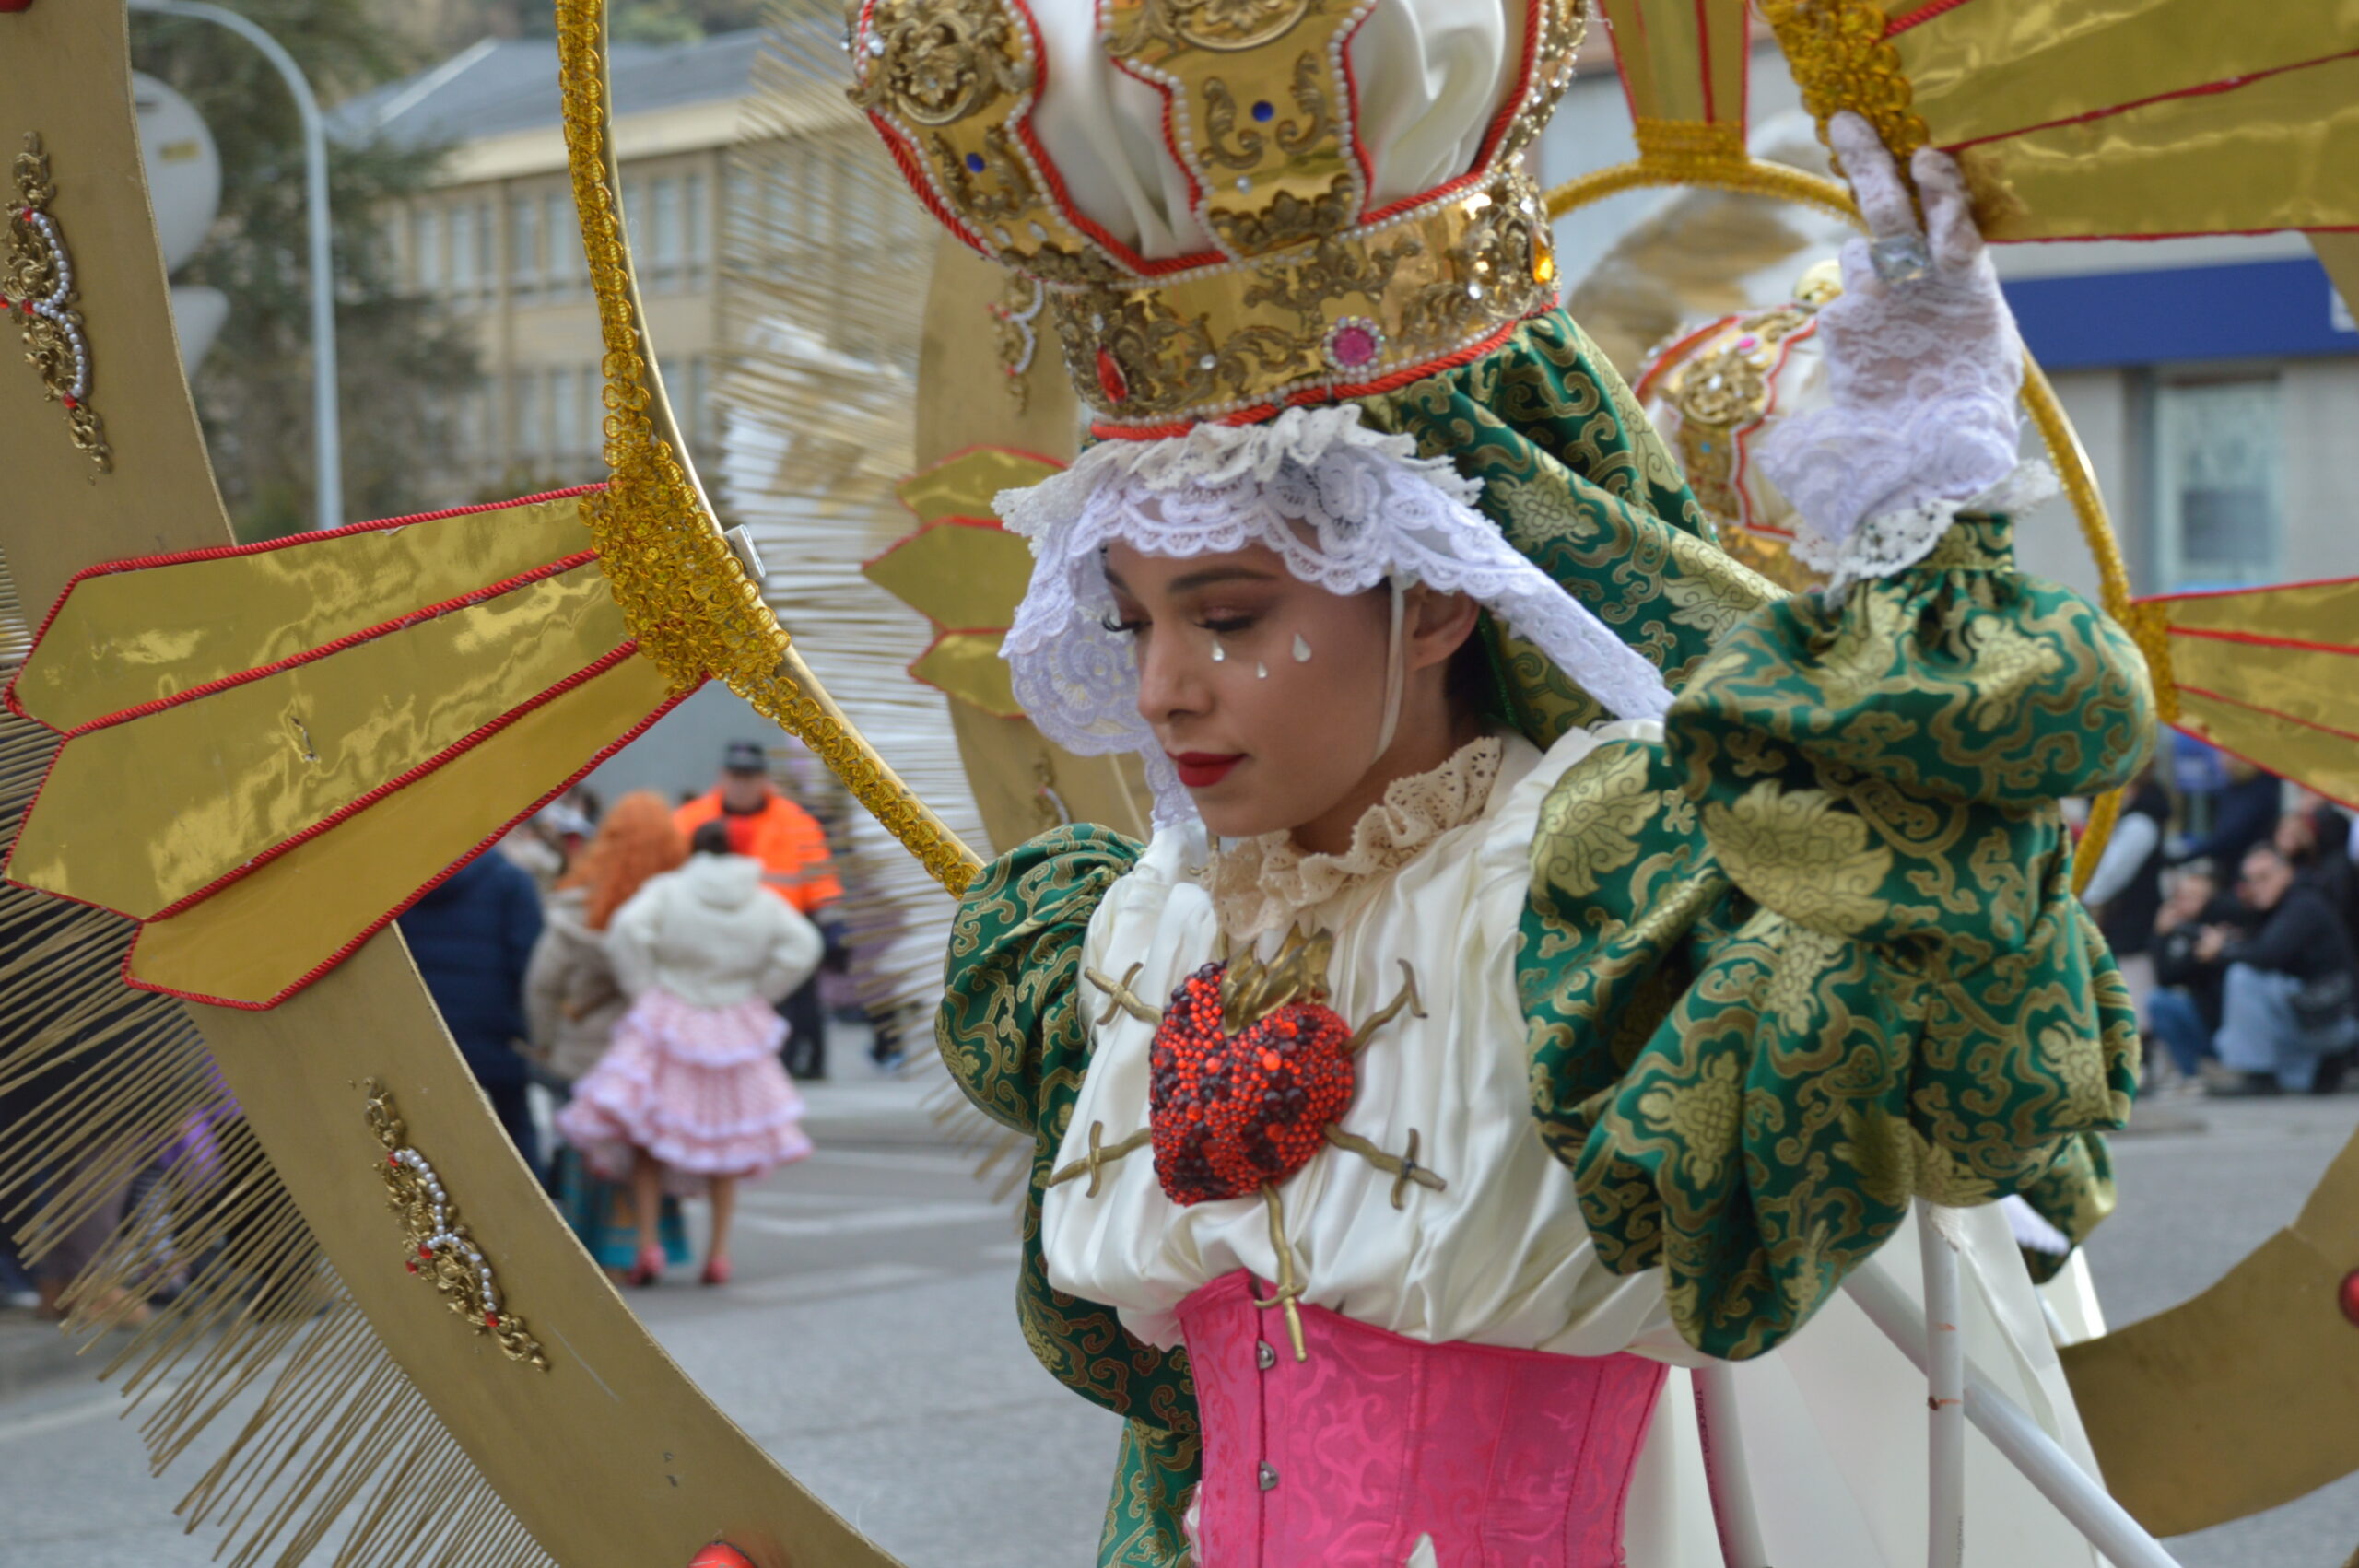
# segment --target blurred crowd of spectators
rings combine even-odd
[[[2353,820],[2346,809],[2241,762],[2228,759],[2205,789],[2167,788],[2160,766],[2147,773],[2129,790],[2114,832],[2083,893],[2127,979],[2146,1040],[2148,1090],[2232,1096],[2335,1092],[2344,1086],[2359,1042],[2353,932],[2359,928]]]

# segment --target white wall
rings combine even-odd
[[[2289,362],[2283,371],[2279,398],[2287,464],[2284,496],[2284,567],[2288,580],[2359,576],[2359,360],[2344,358]]]
[[[2142,589],[2144,539],[2130,468],[2140,446],[2130,424],[2132,414],[2129,379],[2122,371],[2109,370],[2060,373],[2051,380],[2086,452],[2132,577],[2133,588]],[[2098,575],[2077,520],[2067,499],[2060,496],[2017,521],[2014,536],[2018,562],[2025,571],[2065,584],[2093,599],[2098,598]],[[2026,422],[2024,449],[2026,456],[2045,456],[2045,444]]]

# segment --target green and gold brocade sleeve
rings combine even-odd
[[[962,897],[949,944],[945,997],[936,1018],[937,1047],[953,1079],[982,1113],[1033,1141],[1023,1215],[1017,1316],[1027,1343],[1047,1370],[1081,1395],[1128,1418],[1101,1543],[1100,1568],[1170,1568],[1184,1553],[1179,1507],[1199,1472],[1195,1402],[1183,1351],[1159,1351],[1127,1333],[1111,1309],[1051,1288],[1039,1245],[1041,1198],[1080,1087],[1090,1049],[1078,973],[1089,920],[1109,887],[1137,861],[1139,846],[1102,827],[1082,825],[1052,830],[986,866]]]
[[[1765,1352],[1798,1328],[1904,1218],[1912,1197],[1968,1205],[2023,1192],[2077,1237],[2111,1204],[2099,1129],[2120,1126],[2135,1087],[2136,1023],[2110,957],[2070,888],[2070,846],[2055,797],[2114,787],[2142,761],[2153,728],[2145,670],[2128,637],[2074,594],[2013,572],[2001,521],[1966,520],[1919,566],[1827,602],[1808,594],[1763,605],[1729,630],[1680,689],[1661,744],[1615,742],[1567,770],[1543,808],[1519,970],[1533,1053],[1534,1106],[1550,1146],[1573,1168],[1601,1259],[1621,1273],[1661,1265],[1673,1320],[1697,1349],[1733,1360]]]

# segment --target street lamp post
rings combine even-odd
[[[132,10],[210,21],[236,32],[256,47],[282,77],[295,101],[302,125],[306,171],[314,387],[315,527],[323,530],[342,525],[343,514],[332,246],[324,123],[314,96],[296,62],[277,41],[247,18],[203,0],[128,0]]]

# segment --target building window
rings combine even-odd
[[[513,379],[511,414],[513,421],[512,460],[519,468],[533,471],[546,449],[541,398],[541,371],[527,369],[517,373]]]
[[[681,181],[672,176],[659,176],[652,181],[651,209],[651,271],[660,281],[675,279],[686,257]]]
[[[763,239],[756,227],[760,217],[756,205],[762,199],[764,181],[759,181],[752,170],[741,164],[733,164],[723,173],[720,221],[729,240],[724,245],[734,253],[742,253],[749,238]]]
[[[702,278],[710,260],[710,228],[706,207],[706,181],[702,172],[690,172],[683,181],[683,218],[686,264],[692,277]]]
[[[540,228],[541,208],[535,198],[517,198],[511,202],[508,240],[508,273],[511,288],[520,298],[531,298],[538,293],[544,275]]]
[[[571,460],[581,451],[580,381],[571,369],[553,369],[548,372],[552,426],[555,433],[554,446],[559,460]]]
[[[436,206],[421,205],[412,214],[412,284],[417,293],[428,295],[440,292],[444,277],[441,214]]]
[[[477,210],[472,204],[462,204],[452,208],[449,216],[450,267],[448,277],[451,293],[464,301],[471,299],[478,291],[481,280],[477,268]]]
[[[594,458],[603,453],[604,431],[603,387],[597,366],[584,366],[573,372],[578,387],[578,405],[581,410],[581,429],[579,436],[578,448],[585,456]]]
[[[2269,582],[2278,578],[2282,519],[2283,442],[2277,379],[2265,376],[2213,379],[2167,378],[2156,382],[2153,404],[2154,531],[2159,584],[2165,590]]]
[[[586,273],[586,258],[569,193],[559,190],[545,193],[541,200],[542,222],[546,245],[545,275],[551,294],[571,293]]]

